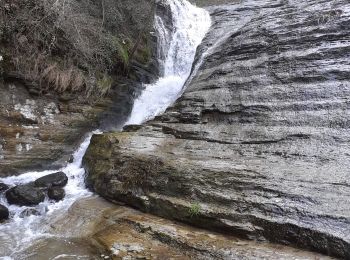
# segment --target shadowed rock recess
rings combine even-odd
[[[252,1],[210,8],[213,25],[197,53],[197,64],[181,98],[162,115],[140,127],[130,127],[124,132],[95,135],[84,159],[88,185],[105,198],[123,203],[154,214],[250,239],[280,243],[309,249],[337,257],[350,258],[350,147],[349,101],[350,93],[350,5],[348,1],[265,1]],[[200,57],[206,56],[202,64]]]

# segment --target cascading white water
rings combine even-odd
[[[65,189],[66,194],[65,199],[57,203],[52,202],[47,199],[35,207],[27,207],[23,206],[9,205],[3,194],[0,198],[0,204],[7,206],[11,213],[11,220],[4,224],[0,224],[0,258],[6,256],[6,259],[12,259],[11,257],[25,248],[30,245],[30,241],[44,237],[48,237],[51,235],[47,232],[50,223],[50,219],[55,215],[66,210],[78,199],[86,197],[91,195],[91,192],[86,189],[84,181],[85,170],[81,167],[82,159],[89,145],[92,134],[89,134],[88,136],[73,155],[73,162],[68,164],[66,167],[58,170],[63,172],[67,175],[69,179]],[[36,179],[57,171],[55,171],[29,172],[21,175],[0,179],[0,181],[10,186],[27,183],[36,180]],[[39,216],[33,215],[25,217],[21,217],[21,213],[26,209],[36,209],[40,214]],[[100,133],[96,131],[95,134]]]
[[[166,0],[171,10],[173,21],[173,32],[168,32],[165,28],[161,17],[156,17],[156,24],[157,34],[160,36],[158,41],[160,51],[164,52],[162,56],[167,57],[160,61],[163,69],[162,76],[155,84],[145,85],[145,89],[141,95],[135,102],[130,118],[126,124],[139,124],[152,118],[163,111],[173,102],[177,99],[182,90],[183,86],[190,74],[197,47],[204,37],[210,26],[210,17],[207,11],[194,6],[185,0]],[[65,188],[66,196],[64,200],[57,203],[47,200],[34,207],[41,214],[38,216],[33,215],[25,217],[20,217],[22,211],[28,208],[8,204],[4,196],[0,196],[0,204],[7,206],[11,213],[11,219],[6,223],[0,225],[0,259],[14,259],[17,253],[30,246],[30,243],[36,239],[53,236],[49,231],[50,221],[56,214],[61,214],[68,209],[76,200],[92,195],[85,187],[84,180],[84,169],[81,167],[82,159],[90,142],[91,134],[89,135],[74,154],[74,160],[65,167],[55,171],[29,172],[21,175],[5,178],[0,178],[0,181],[11,186],[27,183],[33,181],[38,178],[59,171],[63,171],[69,178],[68,184]],[[169,47],[164,48],[165,44]]]
[[[126,124],[140,124],[152,118],[161,113],[178,98],[185,83],[190,74],[197,47],[201,43],[211,24],[209,13],[203,9],[195,7],[185,0],[179,0],[175,1],[167,1],[171,10],[173,21],[173,30],[170,35],[171,41],[167,51],[165,49],[165,60],[161,61],[163,70],[163,77],[159,79],[156,83],[145,85],[145,89],[140,96],[135,102],[132,112]],[[167,46],[166,38],[169,36],[160,17],[156,17],[156,26],[158,26],[158,31],[160,35],[159,40],[163,46]]]

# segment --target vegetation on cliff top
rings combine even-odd
[[[70,1],[56,0],[0,0],[0,54],[3,58],[1,72],[5,78],[20,79],[33,90],[42,93],[53,91],[61,93],[66,92],[76,92],[83,93],[89,96],[100,96],[105,94],[114,82],[129,74],[129,64],[132,59],[142,63],[148,63],[150,50],[149,29],[152,25],[152,0],[146,0],[140,1],[139,6],[134,6],[130,3],[125,3],[115,0],[82,1],[74,0]]]

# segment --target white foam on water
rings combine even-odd
[[[197,8],[185,0],[167,0],[166,4],[171,8],[174,30],[169,33],[166,29],[161,17],[156,17],[155,25],[159,38],[158,43],[165,59],[160,61],[163,75],[155,84],[145,85],[145,89],[141,95],[135,102],[132,112],[126,124],[140,124],[161,113],[178,98],[186,81],[190,74],[197,47],[201,42],[209,28],[211,23],[209,13],[203,9]],[[74,160],[62,169],[37,172],[28,172],[19,176],[13,176],[5,178],[0,178],[0,182],[13,186],[31,182],[43,176],[59,171],[64,172],[68,177],[68,183],[65,188],[66,195],[63,201],[54,202],[47,199],[35,207],[21,207],[8,204],[4,195],[0,196],[0,203],[8,207],[11,213],[11,220],[0,225],[0,259],[7,260],[13,259],[18,253],[29,247],[33,241],[42,238],[53,236],[49,231],[52,220],[56,215],[65,213],[76,200],[93,195],[85,188],[84,178],[85,172],[82,166],[82,159],[89,145],[92,133],[90,133],[74,154]],[[39,216],[32,215],[24,217],[20,216],[24,209],[34,209],[40,212]]]
[[[64,200],[56,203],[47,199],[45,201],[34,207],[19,206],[13,205],[9,205],[4,195],[0,196],[0,204],[7,206],[11,214],[11,219],[9,222],[0,225],[0,256],[4,256],[5,253],[9,255],[5,257],[9,257],[27,247],[33,240],[44,237],[50,237],[48,231],[51,217],[58,213],[66,211],[77,199],[83,198],[91,195],[92,193],[86,189],[84,181],[85,170],[81,167],[83,157],[89,145],[92,134],[91,132],[73,155],[73,162],[62,169],[38,172],[30,172],[17,176],[13,176],[6,178],[1,178],[0,182],[4,183],[11,186],[28,183],[33,181],[43,176],[59,171],[64,172],[68,178],[68,182],[65,188],[66,195]],[[21,213],[27,209],[34,209],[41,214],[38,216],[32,215],[24,217],[21,217]],[[95,130],[95,134],[100,133]],[[5,259],[11,259],[9,258],[2,258]]]

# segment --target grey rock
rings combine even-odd
[[[242,1],[240,0],[190,0],[188,1],[195,5],[200,7],[217,6],[227,4],[238,3]]]
[[[350,5],[348,1],[266,1],[258,0],[210,8],[213,20],[212,28],[199,48],[192,76],[182,97],[162,115],[135,132],[111,133],[93,137],[92,144],[84,158],[88,186],[109,200],[123,202],[144,211],[207,228],[246,238],[292,245],[347,259],[350,255],[350,194],[349,172],[350,166],[350,110],[348,99],[350,92],[349,54],[350,46],[349,16]],[[190,212],[194,205],[198,205],[195,217],[191,217]],[[206,56],[202,63],[200,58],[204,52]],[[103,155],[98,147],[105,147]]]
[[[127,126],[123,127],[123,131],[128,132],[134,132],[142,128],[142,125],[125,125]]]
[[[0,222],[8,219],[9,217],[9,210],[7,209],[8,208],[0,204]]]
[[[48,197],[53,200],[58,201],[63,200],[63,199],[65,196],[65,190],[63,188],[57,187],[51,187],[50,189],[49,187],[48,193]]]
[[[20,213],[20,217],[22,218],[27,217],[34,215],[35,216],[39,216],[40,214],[41,213],[37,210],[32,208],[28,208],[24,210]]]
[[[50,174],[42,177],[36,180],[35,181],[34,183],[36,187],[47,187],[45,188],[54,187],[63,187],[67,184],[68,180],[68,178],[65,173],[61,172],[57,172],[57,173]]]
[[[9,189],[9,186],[3,183],[0,183],[0,193],[1,193]]]
[[[37,205],[42,202],[43,202],[45,198],[45,194],[43,190],[34,186],[33,184],[28,184],[24,185],[19,185],[12,188],[8,190],[5,194],[7,199],[10,204],[14,204],[22,206],[30,206]]]

